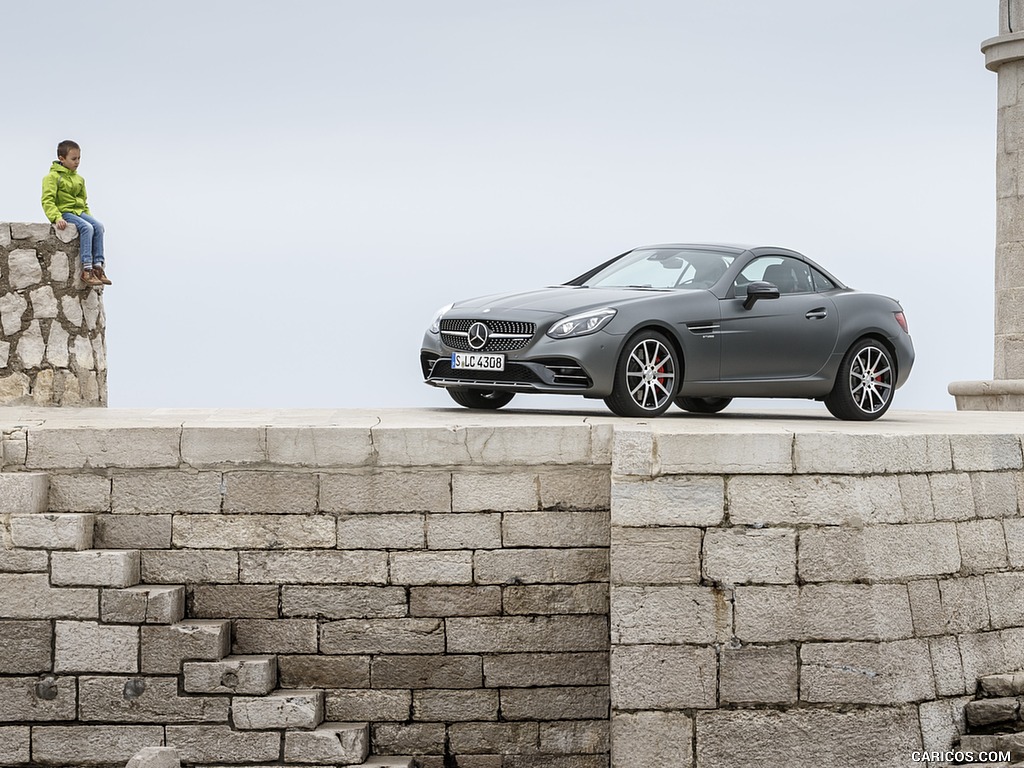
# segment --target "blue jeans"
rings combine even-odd
[[[62,215],[63,220],[72,224],[78,229],[82,270],[92,269],[94,265],[102,268],[104,265],[103,244],[104,226],[98,220],[87,214],[78,215],[65,211]]]

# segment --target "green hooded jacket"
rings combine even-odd
[[[75,171],[65,167],[58,161],[54,161],[48,174],[43,178],[41,203],[45,214],[50,222],[56,222],[65,211],[78,215],[90,213],[88,205],[84,178]]]

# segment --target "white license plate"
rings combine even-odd
[[[451,358],[451,368],[454,370],[473,370],[504,371],[505,355],[497,354],[452,353]]]

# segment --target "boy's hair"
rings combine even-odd
[[[80,147],[79,144],[71,140],[62,140],[57,147],[57,158],[65,158],[69,152],[74,149],[80,151]]]

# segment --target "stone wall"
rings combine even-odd
[[[613,420],[497,415],[468,427],[407,416],[365,414],[312,425],[303,414],[285,415],[268,427],[231,414],[150,414],[127,419],[103,410],[94,421],[43,419],[36,412],[0,421],[3,444],[0,491],[0,684],[0,765],[97,765],[148,746],[175,746],[188,766],[265,761],[300,765],[302,730],[366,722],[367,744],[377,756],[412,755],[421,768],[809,768],[827,764],[904,768],[916,751],[949,749],[963,731],[963,712],[980,676],[1024,669],[1024,538],[1021,424],[985,433],[879,430],[879,425],[842,425],[832,432],[720,422],[727,431],[687,428],[709,422],[669,420],[649,426]]]
[[[48,224],[0,223],[0,405],[25,404],[79,406],[102,406],[107,402],[105,324],[101,289],[88,288],[79,280],[77,232],[71,225],[61,232]]]

